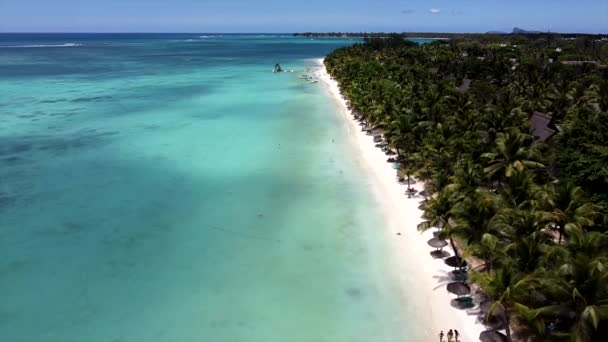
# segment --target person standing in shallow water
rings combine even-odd
[[[459,340],[459,336],[460,336],[459,332],[455,329],[454,330],[455,341],[458,342]]]
[[[442,330],[439,334],[439,342],[443,342],[443,340],[444,334]]]

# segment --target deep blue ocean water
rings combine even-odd
[[[384,221],[366,175],[347,140],[336,105],[318,83],[310,83],[298,77],[309,68],[318,68],[313,60],[339,47],[353,44],[356,40],[294,38],[289,35],[131,34],[0,34],[0,341],[134,341],[258,341],[262,342],[373,341],[417,341],[417,333],[395,300],[399,286],[390,282],[385,243],[376,231]],[[275,62],[296,72],[272,74]]]

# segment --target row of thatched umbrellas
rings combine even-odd
[[[466,261],[457,256],[450,256],[445,259],[445,263],[456,269],[452,272],[458,281],[447,284],[447,291],[457,296],[456,301],[462,304],[463,308],[470,307],[473,303],[470,296],[471,290],[470,286],[465,282],[466,278],[466,270],[463,269],[467,266]],[[389,156],[389,161],[396,163],[402,162],[402,155],[396,158],[392,157],[396,154],[389,145],[383,138],[381,130],[372,128],[360,117],[355,115],[356,119],[361,121],[364,130],[368,135],[373,136],[373,140],[377,147],[381,148],[383,152]],[[507,342],[506,336],[494,329],[483,331],[478,338],[482,342]],[[447,246],[448,242],[435,236],[427,242],[429,246],[436,249],[431,254],[435,257],[442,257],[444,254],[443,248]],[[483,312],[489,312],[488,303],[483,303],[479,306]],[[428,191],[424,190],[419,194],[426,198],[430,195]],[[408,196],[417,190],[411,189],[407,189]],[[502,328],[501,326],[496,326],[496,330]]]
[[[460,281],[456,281],[451,283],[447,285],[448,292],[452,293],[460,297],[465,296],[470,294],[470,286],[464,282]],[[467,265],[466,261],[457,256],[452,256],[445,259],[445,262],[447,265],[455,268],[454,274],[461,274],[464,270]],[[448,245],[448,242],[436,236],[428,240],[427,244],[432,247],[436,249],[433,253],[438,254],[444,251],[442,249]]]
[[[368,135],[373,136],[373,140],[377,147],[381,148],[381,149],[389,158],[387,161],[394,163],[396,169],[399,169],[400,164],[405,160],[405,157],[400,155],[401,156],[392,157],[397,154],[390,146],[386,140],[384,140],[383,133],[381,129],[369,127],[364,121],[360,121],[363,127],[362,130],[368,134]],[[408,188],[405,193],[410,197],[418,191],[412,188]]]
[[[463,281],[466,279],[466,272],[464,269],[467,265],[466,261],[457,256],[452,256],[445,259],[445,263],[455,269],[452,273],[454,274],[456,279],[461,279],[461,281],[457,281],[447,284],[447,291],[457,296],[457,298],[454,300],[465,308],[473,305],[472,298],[470,297],[471,289],[469,285]],[[500,320],[492,322],[488,321],[487,323],[495,326],[495,329],[492,329],[484,331],[480,334],[479,339],[482,342],[506,342],[507,340],[505,335],[496,330],[503,328]],[[448,246],[448,242],[435,236],[426,243],[431,247],[436,249],[430,254],[435,255],[443,255],[443,248]],[[485,302],[480,305],[481,312],[489,312],[489,302]],[[495,313],[493,316],[500,317],[501,313]]]
[[[390,148],[389,143],[384,140],[382,130],[376,128],[372,128],[363,124],[363,128],[362,130],[368,134],[368,135],[373,136],[373,140],[377,147],[381,148],[383,152],[390,156],[397,154]]]

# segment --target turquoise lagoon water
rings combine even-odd
[[[381,239],[382,215],[367,179],[346,138],[337,108],[320,84],[308,84],[297,77],[312,61],[338,47],[354,43],[349,40],[319,40],[263,35],[0,35],[0,341],[220,341],[417,341],[417,333],[397,303],[398,286],[390,282],[385,243]],[[297,70],[293,73],[271,74],[275,62]]]

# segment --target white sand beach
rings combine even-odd
[[[415,310],[418,325],[411,324],[425,330],[424,335],[426,341],[438,341],[438,334],[442,330],[447,334],[448,329],[457,329],[460,334],[460,341],[478,341],[480,333],[485,330],[483,325],[477,321],[478,309],[462,310],[452,307],[450,303],[456,296],[447,292],[446,285],[450,282],[448,275],[452,268],[446,265],[443,259],[433,259],[430,254],[432,248],[427,245],[427,241],[433,237],[432,230],[421,234],[417,230],[417,225],[422,221],[421,212],[418,208],[421,197],[408,199],[405,194],[406,186],[396,182],[396,173],[391,164],[386,162],[388,157],[375,145],[371,136],[365,134],[348,109],[345,100],[340,93],[338,85],[328,74],[321,59],[317,62],[322,66],[316,75],[327,90],[340,106],[344,121],[344,126],[355,148],[359,150],[360,162],[369,174],[377,196],[385,211],[387,226],[379,232],[386,235],[391,250],[389,255],[394,255],[391,265],[395,271],[394,275],[401,285],[401,301],[407,300],[408,310]],[[418,190],[422,190],[422,183],[412,185]]]

